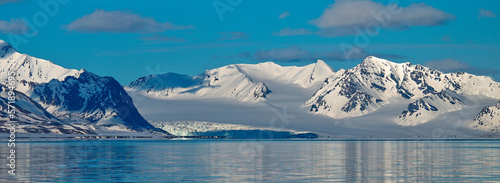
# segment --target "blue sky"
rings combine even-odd
[[[446,72],[464,71],[500,79],[500,22],[497,16],[500,11],[499,2],[487,0],[470,1],[394,0],[389,1],[355,0],[305,1],[287,0],[265,1],[261,0],[157,1],[99,1],[51,0],[0,0],[0,38],[14,45],[20,52],[48,60],[67,68],[84,69],[103,76],[112,76],[125,85],[143,75],[171,72],[193,75],[201,73],[205,70],[236,63],[256,63],[272,60],[282,65],[305,65],[322,58],[335,69],[352,67],[360,63],[365,56],[374,55],[397,62],[408,62],[427,65]],[[57,2],[57,11],[48,11],[39,3]],[[385,12],[390,18],[376,19]],[[54,10],[54,6],[49,6],[49,10]]]

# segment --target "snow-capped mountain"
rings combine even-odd
[[[194,97],[209,98],[226,98],[246,102],[256,102],[266,99],[272,92],[272,88],[269,88],[263,80],[271,81],[275,81],[287,84],[291,84],[306,88],[322,83],[326,78],[336,73],[324,62],[319,59],[317,63],[301,67],[291,66],[287,67],[281,66],[271,62],[256,64],[238,64],[230,65],[206,71],[199,75],[192,77],[185,75],[171,73],[151,75],[142,77],[126,86],[127,90],[139,91],[161,97],[180,98]]]
[[[82,70],[67,69],[48,61],[17,52],[13,47],[4,41],[0,41],[0,75],[0,80],[6,83],[8,74],[15,72],[16,89],[30,97],[41,105],[43,109],[60,119],[65,121],[76,122],[89,122],[104,128],[134,131],[150,131],[163,133],[164,131],[156,128],[147,122],[139,113],[135,107],[131,99],[123,88],[116,80],[111,77],[101,77],[89,72]]]
[[[141,131],[154,129],[138,112],[131,99],[119,83],[111,77],[101,77],[89,72],[82,72],[79,77],[69,76],[62,81],[56,80],[52,80],[47,83],[34,84],[31,86],[33,99],[40,102],[41,105],[45,107],[47,111],[66,120],[79,121],[86,120],[99,126],[111,127],[116,126],[137,131]]]
[[[67,134],[94,134],[93,130],[91,126],[75,126],[59,119],[46,111],[36,102],[29,97],[22,93],[14,90],[14,96],[16,96],[16,101],[10,104],[12,106],[10,110],[14,111],[14,121],[17,121],[18,127],[16,127],[19,132],[32,133],[44,133]],[[9,90],[3,85],[0,85],[0,121],[5,122],[9,121],[8,104],[9,106],[8,94]],[[6,126],[2,125],[0,128],[0,132],[7,133]]]
[[[407,109],[401,112],[401,115],[394,120],[399,124],[404,125],[417,125],[426,122],[439,114],[459,110],[464,102],[455,95],[478,95],[496,99],[500,99],[500,84],[489,77],[479,76],[463,73],[453,73],[445,74],[439,71],[419,65],[414,65],[410,63],[404,63],[400,64],[370,56],[364,60],[361,64],[351,69],[347,70],[339,76],[335,76],[327,79],[318,91],[306,102],[306,106],[310,106],[310,112],[321,114],[334,118],[339,119],[362,116],[374,112],[388,104],[391,103],[391,99],[409,100],[409,104]]]
[[[496,105],[492,106],[488,106],[484,108],[483,109],[473,120],[470,124],[471,127],[477,130],[479,130],[489,132],[498,132],[498,131],[500,127],[500,103],[499,101]]]
[[[125,88],[130,92],[149,95],[157,99],[165,98],[171,100],[176,100],[205,98],[227,98],[238,101],[255,103],[260,101],[272,106],[288,105],[298,105],[287,101],[303,99],[300,110],[306,110],[314,114],[321,114],[337,120],[350,119],[368,115],[388,106],[401,106],[396,109],[398,114],[384,117],[394,124],[401,126],[416,126],[428,122],[441,115],[456,111],[467,110],[475,103],[471,96],[478,96],[494,99],[500,99],[500,84],[489,77],[477,76],[465,73],[445,73],[426,67],[409,63],[396,63],[371,56],[352,69],[335,71],[323,61],[300,67],[294,66],[281,66],[272,62],[268,62],[257,64],[235,64],[207,71],[194,77],[171,73],[160,75],[152,75],[140,78]]]
[[[151,75],[140,78],[127,86],[126,89],[131,90],[138,90],[161,97],[196,97],[219,98],[224,98],[235,99],[241,101],[248,101],[253,102],[264,98],[271,92],[263,82],[256,82],[243,71],[242,71],[238,65],[229,65],[224,67],[206,71],[202,74],[193,77],[172,73]]]
[[[278,124],[291,130],[301,130],[321,133],[329,135],[360,136],[401,137],[433,136],[432,131],[437,128],[450,130],[449,138],[459,134],[475,134],[466,123],[470,122],[481,108],[500,100],[500,84],[491,78],[464,73],[445,73],[426,67],[409,63],[397,63],[370,56],[351,69],[335,71],[323,61],[300,67],[294,66],[281,66],[272,62],[256,64],[235,64],[207,71],[200,75],[193,77],[171,73],[147,76],[136,80],[125,88],[138,102],[138,109],[148,120],[169,121],[210,121],[252,126],[269,126],[274,127]],[[247,95],[224,95],[222,94],[242,91]],[[225,99],[231,100],[198,100],[205,98]],[[258,93],[268,93],[265,95],[258,95]],[[245,90],[240,88],[254,88]],[[265,92],[270,89],[272,93]],[[241,102],[231,102],[236,100]]]

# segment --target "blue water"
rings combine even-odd
[[[500,141],[301,141],[255,141],[233,140],[169,140],[165,141],[117,140],[92,140],[86,141],[38,142],[17,143],[17,176],[7,175],[6,161],[2,162],[0,182],[169,182],[329,182],[333,181],[346,182],[500,182]],[[1,149],[1,157],[8,157],[6,143]]]

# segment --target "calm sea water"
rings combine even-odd
[[[113,140],[90,140],[92,141],[27,142],[17,144],[17,177],[6,175],[6,160],[2,164],[0,182],[161,182],[329,182],[333,181],[346,182],[500,182],[500,141],[254,141],[208,140],[136,141]],[[1,151],[2,157],[7,157],[6,144]]]

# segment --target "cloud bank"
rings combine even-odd
[[[391,58],[404,58],[403,56],[392,54],[370,53],[365,50],[358,48],[352,48],[354,49],[359,49],[348,56],[340,50],[335,50],[322,52],[308,51],[296,46],[292,47],[284,48],[279,48],[267,50],[263,50],[257,51],[253,53],[249,52],[243,52],[238,55],[239,57],[248,58],[258,61],[266,61],[289,62],[299,62],[304,61],[309,62],[313,62],[319,59],[331,61],[338,61],[359,60],[363,59],[371,55],[390,59]]]
[[[430,61],[423,64],[424,65],[433,69],[435,69],[441,71],[445,73],[460,72],[465,72],[477,75],[491,75],[500,74],[500,72],[494,69],[483,69],[472,66],[465,62],[453,59],[449,58],[451,59],[438,60]]]
[[[353,35],[357,34],[359,30],[364,30],[368,27],[376,27],[390,29],[401,30],[408,29],[415,26],[439,26],[444,25],[455,18],[455,16],[423,3],[418,4],[414,3],[406,7],[402,7],[396,4],[390,4],[386,5],[370,0],[337,0],[336,2],[325,9],[322,15],[318,18],[310,21],[311,24],[316,26],[319,30],[312,32],[307,32],[302,29],[293,29],[287,28],[283,29],[274,35],[288,36],[293,35],[303,35],[314,34],[328,37]]]
[[[24,32],[22,31],[28,30],[28,29],[25,23],[22,19],[10,19],[10,21],[0,20],[0,33],[3,34],[13,33],[16,34],[21,34]]]
[[[162,32],[166,30],[173,30],[186,29],[193,28],[193,26],[183,26],[177,25],[167,22],[162,23],[155,20],[151,18],[146,17],[142,17],[136,14],[120,11],[109,11],[97,9],[93,13],[84,16],[72,22],[68,25],[64,27],[70,31],[75,31],[87,33],[107,32],[118,33],[143,33]]]

